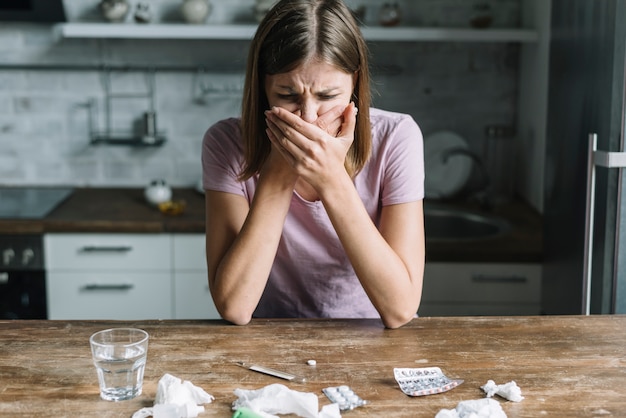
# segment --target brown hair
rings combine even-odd
[[[265,132],[265,118],[263,113],[269,106],[264,89],[264,76],[290,72],[311,57],[317,57],[343,71],[356,74],[356,81],[352,98],[358,110],[354,141],[346,157],[346,168],[351,175],[358,173],[367,161],[371,152],[371,133],[369,110],[371,100],[367,45],[351,12],[342,0],[281,0],[269,11],[260,24],[250,46],[244,86],[241,127],[245,151],[245,163],[239,178],[244,181],[259,172],[271,149],[271,144]]]

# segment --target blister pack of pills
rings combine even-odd
[[[448,391],[463,383],[463,380],[454,380],[450,379],[444,375],[440,368],[436,367],[429,367],[427,368],[394,368],[394,376],[402,391],[409,396],[422,396],[440,393]]]
[[[351,410],[368,403],[360,397],[348,386],[344,385],[336,387],[328,387],[323,389],[324,394],[327,396],[332,403],[338,403],[340,411]]]

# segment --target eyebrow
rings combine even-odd
[[[330,87],[323,90],[317,91],[313,93],[317,94],[328,94],[336,90],[340,90],[340,87],[336,86],[332,87]],[[277,87],[280,89],[286,90],[290,92],[297,93],[298,93],[293,87],[286,85],[278,85]]]

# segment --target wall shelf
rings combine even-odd
[[[64,23],[55,25],[53,29],[56,39],[77,38],[156,39],[238,40],[250,40],[256,31],[257,25],[199,25],[177,24],[149,24],[77,23]],[[530,29],[483,29],[400,27],[389,28],[379,27],[363,27],[362,31],[367,41],[402,42],[427,41],[469,42],[536,42],[540,39],[537,31]]]

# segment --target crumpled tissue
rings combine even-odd
[[[211,403],[214,399],[214,397],[195,385],[188,381],[184,381],[170,374],[166,374],[158,381],[157,391],[153,407],[142,408],[133,414],[131,418],[145,418],[151,416],[155,418],[193,418],[197,417],[199,413],[203,412],[204,408],[201,404]]]
[[[486,384],[481,387],[489,398],[496,394],[510,401],[519,402],[525,398],[521,394],[521,389],[517,385],[515,381],[512,381],[501,385],[497,385],[493,380],[489,380]]]
[[[233,402],[232,410],[236,410],[240,408],[245,407],[265,418],[276,418],[278,414],[295,414],[304,418],[340,418],[341,416],[338,404],[332,404],[326,405],[318,413],[318,397],[313,393],[300,392],[292,390],[281,384],[272,384],[260,389],[254,390],[235,389],[234,394],[239,398]]]
[[[456,408],[452,410],[448,409],[443,409],[436,414],[435,418],[507,418],[499,403],[491,398],[483,398],[483,399],[463,401],[458,404]]]

